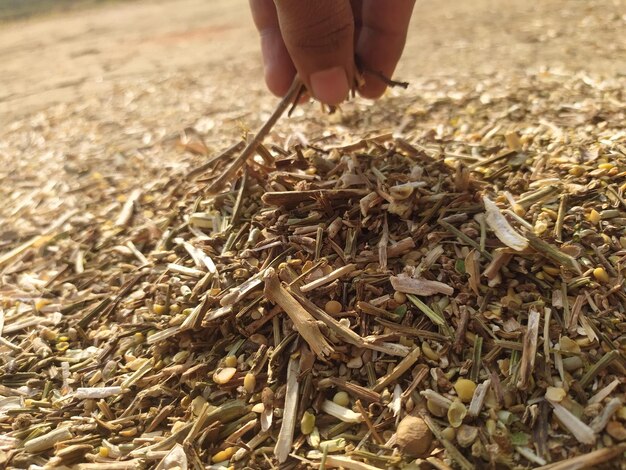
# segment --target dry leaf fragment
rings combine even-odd
[[[394,289],[399,292],[423,296],[429,296],[438,294],[451,295],[454,293],[454,289],[450,286],[442,282],[411,278],[407,276],[392,276],[390,279],[391,284]]]
[[[485,196],[482,196],[486,211],[486,222],[501,242],[513,249],[517,251],[522,251],[528,247],[528,240],[517,232],[509,223],[495,203],[494,203]]]

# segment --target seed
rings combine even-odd
[[[467,409],[463,403],[457,399],[452,402],[450,407],[447,412],[448,421],[452,427],[456,428],[460,427],[467,413]]]
[[[602,267],[598,267],[594,269],[593,274],[594,276],[599,282],[608,283],[610,279],[608,274],[604,268]]]
[[[310,411],[305,411],[303,415],[301,420],[300,427],[302,434],[308,435],[312,433],[315,427],[315,423],[316,419],[315,415],[309,412]]]
[[[601,216],[599,212],[594,209],[591,209],[590,213],[588,214],[587,218],[591,223],[595,224],[601,221]]]
[[[525,215],[526,213],[526,209],[521,205],[516,203],[516,204],[513,205],[513,212],[517,215],[521,217]]]
[[[438,417],[442,417],[446,415],[446,410],[432,400],[427,400],[427,408],[431,414]]]
[[[545,398],[551,401],[556,402],[561,402],[565,397],[567,393],[566,392],[563,388],[559,387],[548,387],[545,394]]]
[[[154,304],[153,306],[153,310],[155,314],[160,315],[164,315],[167,311],[165,305],[159,304]]]
[[[393,296],[393,298],[398,304],[402,304],[406,302],[407,298],[406,294],[396,291]]]
[[[57,351],[63,352],[69,348],[69,343],[65,341],[64,341],[57,343],[56,346]]]
[[[538,235],[545,233],[548,228],[546,221],[542,219],[538,219],[533,229],[534,233]]]
[[[247,393],[253,393],[256,387],[256,377],[255,375],[251,373],[247,373],[244,378],[243,386]]]
[[[236,367],[237,365],[237,357],[233,355],[227,355],[224,360],[224,364],[228,367]]]
[[[396,441],[401,451],[406,454],[413,457],[423,457],[428,451],[432,443],[433,437],[432,433],[425,421],[421,418],[407,414],[399,423],[396,432]]]
[[[333,398],[333,402],[341,406],[346,407],[348,406],[350,402],[350,398],[348,394],[344,391],[340,391],[335,394]]]
[[[461,447],[466,448],[473,444],[477,437],[478,433],[478,428],[474,426],[471,426],[463,424],[459,428],[456,435],[456,439],[458,443]]]
[[[176,363],[183,363],[186,361],[190,354],[190,352],[186,350],[182,350],[184,351],[180,351],[174,355],[173,360]]]
[[[427,358],[434,361],[438,361],[440,357],[439,354],[432,350],[432,349],[428,343],[424,342],[423,344],[422,342],[422,351]]]
[[[45,306],[51,303],[52,302],[48,299],[38,299],[35,303],[35,308],[37,311],[41,311]]]
[[[574,176],[579,177],[585,174],[586,171],[584,167],[579,165],[576,165],[569,169],[569,174]]]
[[[325,304],[325,308],[324,309],[327,314],[331,315],[335,315],[339,314],[342,310],[342,306],[341,303],[335,300],[330,300]]]
[[[572,372],[579,369],[583,367],[583,364],[582,359],[578,356],[572,356],[563,359],[563,366],[566,371],[571,372]]]
[[[172,314],[176,314],[180,312],[181,308],[180,305],[176,304],[172,304],[174,305],[170,305],[169,309]]]
[[[40,337],[45,340],[50,341],[54,341],[57,337],[57,333],[50,329],[46,327],[43,327],[40,332]],[[625,240],[626,242],[626,237]]]
[[[212,462],[214,463],[218,463],[226,461],[230,459],[233,455],[235,451],[235,447],[229,447],[219,452],[218,452],[212,456]]]
[[[118,433],[120,436],[127,437],[131,437],[135,436],[138,432],[138,431],[137,427],[134,426],[123,430]]]
[[[449,426],[442,430],[441,435],[446,439],[450,441],[454,440],[456,436],[456,429],[452,427]]]
[[[626,249],[626,236],[622,236],[624,237],[620,237],[619,241],[622,248],[625,249]]]
[[[224,367],[226,368],[221,368],[216,371],[213,375],[213,380],[216,384],[221,385],[228,383],[233,377],[237,373],[237,369],[230,367]]]
[[[542,268],[544,272],[551,276],[556,276],[560,274],[560,269],[556,267],[552,266],[543,266]]]
[[[456,381],[454,387],[460,400],[468,404],[471,400],[477,387],[476,383],[471,380],[461,378]]]
[[[198,416],[199,416],[203,408],[207,402],[204,398],[203,396],[199,395],[197,397],[192,400],[191,405],[193,415]]]
[[[265,407],[263,403],[256,403],[251,409],[252,412],[260,414],[264,412],[265,411]]]
[[[136,345],[137,344],[141,344],[144,342],[145,338],[143,334],[144,333],[138,332],[136,333],[135,333],[133,338]]]
[[[606,431],[610,436],[619,441],[622,441],[626,440],[626,430],[622,424],[617,421],[610,421],[606,427]]]
[[[611,170],[615,167],[614,166],[612,163],[602,163],[598,165],[598,168],[604,170]]]
[[[103,458],[108,458],[109,454],[109,448],[107,447],[102,446],[99,448],[98,455]]]

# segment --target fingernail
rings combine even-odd
[[[313,96],[327,105],[337,105],[343,102],[348,96],[350,89],[347,76],[345,70],[339,66],[328,69],[311,74],[310,79]]]

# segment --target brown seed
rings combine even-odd
[[[341,303],[335,300],[329,300],[325,305],[325,312],[330,315],[335,315],[339,314],[342,310],[342,306]]]
[[[432,433],[423,419],[408,414],[399,424],[396,431],[397,444],[402,452],[413,457],[421,457],[426,455],[431,445],[433,438]]]

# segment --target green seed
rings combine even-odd
[[[315,427],[316,416],[306,410],[303,415],[301,420],[300,427],[302,434],[307,435],[311,434]]]
[[[467,413],[467,409],[463,403],[457,399],[453,401],[447,413],[448,421],[452,427],[456,428],[460,427]]]
[[[341,406],[346,407],[348,406],[350,402],[350,398],[348,394],[344,391],[340,391],[335,394],[333,398],[333,402]]]

